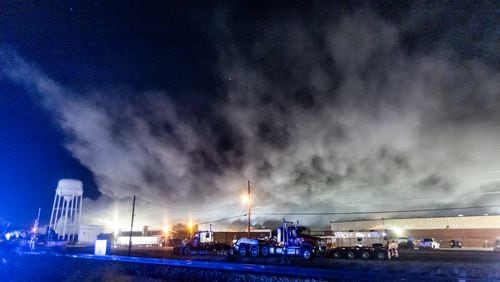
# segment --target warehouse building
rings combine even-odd
[[[411,240],[420,240],[424,238],[434,238],[441,244],[441,248],[450,247],[450,240],[459,240],[463,247],[488,248],[492,248],[496,238],[500,237],[500,215],[485,215],[481,216],[467,216],[445,217],[421,218],[400,218],[375,220],[345,221],[331,222],[331,226],[332,232],[366,231],[371,230],[385,230],[390,238],[408,238]]]

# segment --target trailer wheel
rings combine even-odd
[[[386,256],[385,252],[379,251],[378,253],[377,251],[376,258],[379,260],[383,260],[387,257]]]
[[[311,259],[313,255],[312,251],[310,247],[303,247],[301,250],[301,254],[304,259],[307,260]]]
[[[265,257],[269,255],[269,247],[265,245],[261,247],[261,253],[263,257]]]
[[[183,253],[185,255],[189,255],[190,253],[190,248],[186,246],[185,248],[184,246]]]
[[[346,254],[347,258],[350,259],[354,259],[355,257],[355,253],[352,251],[348,251]]]
[[[254,245],[255,246],[251,246],[249,251],[250,251],[251,256],[253,257],[257,257],[259,253],[259,251],[258,247]]]
[[[365,260],[370,258],[370,253],[367,251],[363,251],[361,255],[362,259],[366,259]]]
[[[339,251],[335,251],[333,254],[333,258],[338,259],[342,258],[341,257],[341,253]]]
[[[244,257],[245,255],[246,257],[247,251],[247,250],[245,246],[241,246],[240,244],[239,251],[240,256]]]

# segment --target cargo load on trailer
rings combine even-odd
[[[385,232],[381,231],[369,230],[371,231],[360,231],[334,232],[335,238],[334,246],[327,251],[329,255],[334,258],[344,258],[353,259],[357,258],[366,259],[376,259],[381,260],[394,258],[399,256],[398,251],[398,244],[395,240],[389,241],[386,236]]]
[[[213,254],[226,255],[232,252],[232,248],[229,244],[219,243],[214,241],[214,232],[210,231],[196,231],[192,237],[184,240],[177,245],[173,248],[174,254],[187,255]]]

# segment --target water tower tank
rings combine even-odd
[[[71,198],[75,196],[81,196],[83,193],[83,184],[81,181],[73,179],[62,179],[58,181],[56,192],[60,197],[69,197]]]

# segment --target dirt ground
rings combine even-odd
[[[132,256],[144,257],[173,258],[188,262],[193,260],[211,262],[241,264],[273,265],[291,267],[304,267],[310,269],[311,274],[316,269],[326,269],[333,270],[342,275],[324,279],[313,279],[305,273],[300,276],[259,274],[259,273],[201,269],[148,264],[115,262],[73,258],[71,254],[82,253],[92,253],[92,249],[89,247],[60,250],[54,250],[46,254],[28,255],[11,251],[0,252],[0,276],[4,281],[164,281],[318,281],[393,280],[393,278],[415,281],[434,280],[455,281],[459,280],[470,281],[500,281],[500,258],[498,253],[488,252],[458,252],[442,251],[438,252],[428,251],[407,252],[403,251],[400,259],[390,261],[333,259],[322,257],[318,257],[311,261],[305,261],[299,258],[289,257],[280,257],[258,258],[231,256],[181,256],[175,255],[167,248],[133,248]],[[112,255],[127,255],[128,248],[112,249]]]

